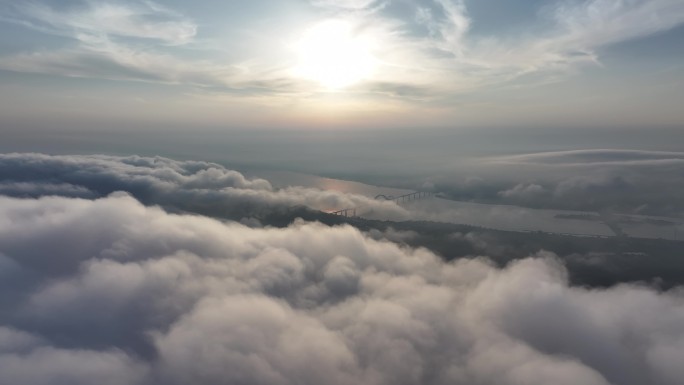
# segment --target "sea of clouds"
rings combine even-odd
[[[274,190],[266,180],[246,180],[240,173],[202,162],[177,162],[161,158],[59,157],[36,154],[0,155],[0,182],[6,194],[0,197],[0,384],[370,384],[681,384],[684,373],[684,291],[677,289],[662,292],[646,286],[622,284],[604,290],[569,286],[564,265],[553,254],[541,252],[498,269],[485,256],[446,262],[428,250],[410,248],[346,225],[334,227],[301,221],[284,228],[246,226],[234,221],[197,214],[203,210],[234,210],[246,195],[254,206],[305,204],[315,208],[316,197],[334,195],[334,202],[366,198],[309,189],[297,200],[295,190]],[[382,209],[402,210],[385,203]]]

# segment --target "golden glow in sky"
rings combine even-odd
[[[377,64],[376,60],[370,52],[370,40],[355,34],[351,23],[339,20],[328,20],[315,25],[306,31],[296,45],[299,60],[295,72],[297,76],[315,81],[328,88],[337,89],[350,86],[372,76]]]
[[[54,110],[90,128],[90,115],[106,122],[124,117],[159,122],[160,126],[199,121],[210,127],[237,126],[382,127],[444,126],[541,125],[575,123],[580,115],[587,125],[682,126],[684,122],[680,101],[684,98],[684,48],[684,0],[564,0],[532,1],[422,0],[418,1],[342,0],[161,1],[157,0],[54,0],[0,1],[0,121],[41,120],[41,125],[53,125]]]

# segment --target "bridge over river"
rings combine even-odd
[[[397,196],[381,194],[376,195],[374,199],[379,200],[389,201],[393,201],[398,204],[404,203],[411,202],[424,199],[434,196],[434,193],[428,192],[418,191],[420,192],[413,192]],[[348,208],[332,212],[330,214],[342,216],[347,217],[357,217],[357,208]]]

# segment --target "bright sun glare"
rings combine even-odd
[[[371,76],[376,66],[376,61],[370,53],[370,41],[354,34],[353,28],[349,23],[338,20],[330,20],[318,24],[307,30],[297,44],[297,49],[299,57],[299,63],[296,69],[297,75],[318,82],[328,88],[337,89],[347,87]]]

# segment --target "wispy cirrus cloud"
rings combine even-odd
[[[565,1],[559,3],[550,10],[551,17],[556,20],[563,34],[563,38],[559,39],[560,42],[590,49],[663,31],[674,27],[684,22],[684,6],[680,0],[620,0],[616,1],[600,0],[588,0],[590,1],[573,2]]]
[[[47,32],[71,37],[86,42],[92,41],[92,36],[136,38],[157,40],[167,44],[179,45],[189,43],[195,36],[197,32],[197,25],[191,20],[180,14],[158,4],[148,1],[116,2],[107,2],[85,1],[76,6],[59,9],[44,3],[28,1],[13,5],[9,10],[10,20],[37,29]]]
[[[208,61],[192,60],[184,60],[172,54],[145,50],[113,41],[105,36],[85,35],[79,37],[79,46],[54,51],[22,53],[0,60],[0,68],[19,72],[42,73],[71,77],[94,78],[112,80],[137,81],[180,84],[194,86],[228,86],[236,73],[235,69],[230,66],[216,64]]]
[[[566,167],[571,166],[575,166],[579,167],[584,166],[592,167],[599,166],[639,166],[680,165],[684,164],[684,153],[680,152],[633,150],[607,149],[594,149],[590,150],[573,150],[537,153],[507,156],[491,158],[490,161],[494,163],[509,164],[539,164],[547,166],[551,166],[556,165]]]
[[[364,16],[369,24],[377,20],[391,20],[395,22],[385,24],[385,35],[394,39],[393,46],[410,47],[399,60],[411,57],[414,69],[430,67],[431,73],[426,80],[433,85],[442,84],[446,89],[471,91],[487,85],[501,85],[531,73],[539,73],[556,80],[557,73],[574,69],[577,65],[588,64],[597,65],[600,61],[600,49],[608,45],[618,43],[668,30],[684,22],[684,4],[677,0],[629,1],[608,1],[600,0],[578,1],[559,1],[546,5],[537,11],[536,23],[530,24],[516,36],[504,36],[493,34],[478,37],[469,33],[471,25],[478,22],[469,14],[467,3],[460,0],[436,0],[411,3],[414,17],[410,18],[397,16],[397,12],[390,7],[377,7],[372,2],[367,8],[373,12]],[[393,66],[407,69],[407,65],[394,62]],[[412,33],[423,28],[423,34]]]
[[[489,34],[472,34],[471,27],[479,22],[469,11],[469,3],[462,0],[426,0],[396,3],[383,1],[355,0],[340,2],[313,0],[307,4],[291,5],[302,7],[322,20],[333,18],[343,20],[353,26],[354,34],[372,43],[372,52],[379,66],[369,78],[349,88],[350,94],[382,99],[390,98],[430,103],[501,86],[532,86],[562,80],[566,74],[584,65],[600,65],[602,47],[668,30],[684,22],[684,5],[678,0],[625,1],[581,0],[556,1],[536,10],[529,24],[521,27],[515,34],[504,36],[492,28]],[[8,6],[1,10],[2,18],[37,30],[73,39],[75,44],[0,57],[0,68],[8,70],[69,76],[171,83],[230,93],[284,94],[299,97],[308,97],[317,93],[316,85],[294,76],[291,68],[297,56],[285,47],[295,43],[297,32],[293,29],[291,42],[275,37],[265,46],[255,43],[247,57],[234,54],[229,57],[216,54],[220,47],[211,47],[198,59],[187,50],[193,49],[202,23],[156,3],[138,1],[116,2],[87,1],[61,8],[35,1]],[[223,41],[237,41],[247,36],[243,30],[226,28]],[[385,89],[400,89],[399,93],[378,90],[378,83]],[[219,44],[216,36],[209,36],[213,45]]]
[[[205,54],[217,47],[207,47],[197,42],[198,24],[190,18],[172,9],[150,1],[124,1],[100,2],[88,0],[75,3],[68,7],[59,7],[38,1],[10,5],[0,9],[0,20],[9,22],[48,34],[68,38],[70,42],[58,47],[41,48],[0,57],[0,69],[18,72],[45,74],[69,77],[170,84],[196,88],[208,93],[263,95],[279,93],[300,93],[303,87],[297,79],[287,79],[284,74],[273,72],[273,65],[259,66],[247,66],[244,62],[226,60]]]
[[[13,5],[5,9],[4,19],[42,32],[72,39],[73,43],[63,47],[20,53],[0,59],[0,68],[14,71],[100,79],[173,83],[191,85],[227,85],[231,76],[236,71],[228,65],[202,60],[188,60],[180,57],[167,48],[191,44],[196,35],[197,27],[194,21],[161,5],[149,1],[109,2],[83,1],[66,8],[58,8],[42,2],[28,2]]]

